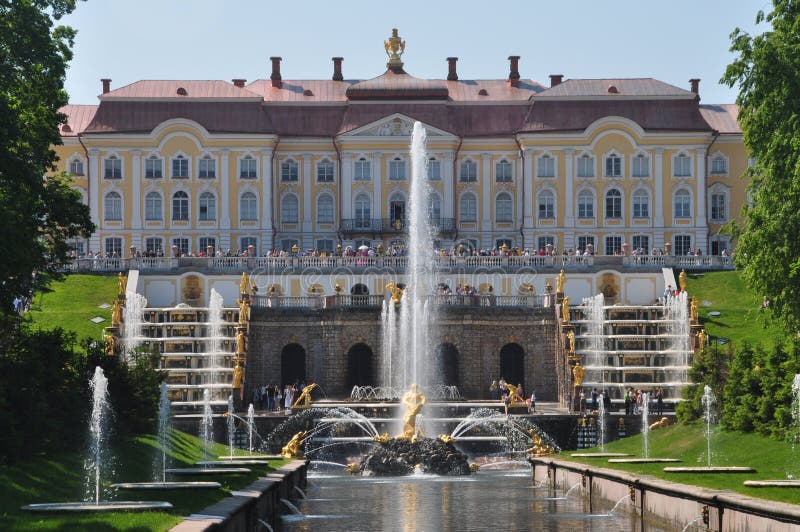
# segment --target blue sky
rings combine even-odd
[[[101,89],[99,78],[110,77],[113,89],[141,79],[196,79],[269,78],[269,56],[282,56],[283,79],[328,79],[332,72],[331,56],[344,56],[343,70],[345,79],[368,79],[384,73],[386,60],[383,43],[395,26],[406,41],[405,71],[420,78],[445,78],[447,56],[459,56],[458,69],[460,79],[502,79],[508,75],[508,55],[520,55],[520,74],[549,85],[548,74],[563,74],[568,78],[651,77],[688,89],[689,78],[702,78],[700,92],[703,103],[734,103],[737,92],[717,83],[731,59],[728,36],[735,26],[754,33],[765,29],[754,25],[757,10],[769,10],[772,3],[762,0],[695,0],[537,1],[378,1],[168,0],[91,0],[79,3],[77,10],[63,21],[79,30],[66,84],[72,103],[96,103]]]

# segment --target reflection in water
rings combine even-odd
[[[612,503],[596,503],[593,514],[589,514],[589,504],[579,492],[562,499],[564,492],[533,485],[529,470],[519,470],[483,471],[469,477],[438,477],[430,475],[414,475],[406,477],[353,477],[343,474],[310,475],[308,498],[299,502],[298,506],[303,515],[294,515],[283,518],[282,530],[297,531],[387,531],[396,532],[513,530],[518,531],[639,531],[639,517],[629,511],[620,511],[620,515],[607,515]],[[666,531],[673,528],[655,523],[647,523],[647,530]]]

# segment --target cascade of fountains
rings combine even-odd
[[[716,399],[711,389],[708,385],[705,385],[702,400],[704,420],[706,425],[705,434],[706,438],[707,466],[711,468],[711,463],[712,451],[711,447],[712,425],[714,420],[713,409]]]
[[[235,426],[234,403],[234,399],[233,395],[229,395],[228,398],[227,411],[227,415],[226,419],[227,423],[227,434],[228,438],[229,454],[232,458],[234,454],[234,442]]]
[[[100,478],[102,467],[103,444],[106,436],[105,424],[108,418],[109,411],[108,396],[108,381],[99,365],[95,370],[94,375],[90,382],[90,386],[92,393],[92,409],[89,426],[90,436],[90,451],[85,470],[89,473],[87,480],[87,486],[93,485],[93,493],[88,499],[93,499],[95,504],[99,504],[100,498]]]
[[[161,482],[166,482],[166,451],[169,444],[170,422],[170,400],[168,396],[168,390],[166,382],[160,383],[160,392],[158,422],[158,433],[157,437],[158,447],[161,452],[161,461],[157,460],[154,469],[154,479],[160,478]]]
[[[396,307],[391,300],[384,300],[381,314],[382,326],[382,353],[387,354],[383,359],[380,378],[384,387],[391,388],[393,383],[393,354],[395,353],[396,317]]]
[[[254,407],[251,402],[248,407],[247,415],[248,433],[248,449],[251,454],[253,453],[253,442],[255,426],[255,412]]]
[[[220,371],[222,359],[222,354],[221,349],[222,343],[223,321],[222,313],[223,303],[223,297],[215,289],[211,289],[209,299],[208,322],[207,360],[209,370],[206,377],[206,383],[211,388],[220,383]]]
[[[665,357],[666,377],[667,381],[672,383],[683,384],[687,382],[687,372],[690,361],[689,357],[692,352],[688,305],[688,296],[686,292],[680,292],[680,294],[666,298],[665,318],[668,322],[667,332],[673,337],[672,344]],[[679,393],[680,387],[675,387],[676,393]]]
[[[396,331],[393,303],[389,302],[384,315],[383,347],[390,350],[385,352],[381,376],[385,380],[381,385],[407,391],[413,383],[420,383],[423,387],[437,383],[433,380],[438,373],[431,362],[433,358],[431,351],[431,323],[435,321],[434,308],[428,302],[435,286],[432,255],[431,231],[427,213],[427,202],[429,194],[427,179],[426,132],[421,123],[416,122],[413,129],[411,144],[411,159],[412,167],[407,215],[408,238],[407,245],[408,260],[405,289],[399,311],[400,328]]]
[[[203,443],[204,460],[208,460],[212,455],[211,450],[211,446],[213,443],[213,422],[212,409],[210,404],[211,398],[211,389],[205,388],[203,395],[203,415],[201,419],[200,433]]]
[[[598,429],[599,441],[598,443],[601,451],[605,452],[605,445],[606,437],[605,433],[606,427],[605,394],[601,393],[599,396],[598,413]]]
[[[128,291],[126,295],[125,318],[122,341],[124,357],[128,358],[131,352],[135,350],[141,342],[142,336],[142,324],[144,320],[144,310],[147,305],[147,299],[142,295],[132,291]]]
[[[649,393],[644,393],[643,391],[642,398],[641,424],[641,429],[643,449],[643,458],[649,458],[649,425],[648,421],[649,413],[649,405],[650,397]]]
[[[604,335],[604,323],[605,319],[604,308],[605,302],[603,293],[599,293],[593,297],[584,300],[584,316],[589,322],[584,335],[589,337],[588,350],[588,354],[584,359],[584,363],[586,371],[585,378],[585,386],[599,384],[604,387],[604,372],[602,368],[605,364],[604,357],[605,342]],[[600,391],[605,391],[602,386]]]

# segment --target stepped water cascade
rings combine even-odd
[[[87,484],[90,488],[89,500],[93,499],[96,505],[100,500],[100,479],[103,466],[103,457],[104,445],[108,429],[106,425],[109,416],[108,389],[108,380],[105,376],[103,370],[98,366],[90,383],[92,394],[92,410],[89,425],[90,441],[90,453],[86,464],[87,478]]]
[[[586,371],[584,383],[584,387],[588,389],[599,386],[602,392],[605,386],[604,369],[606,363],[605,358],[605,332],[604,328],[605,314],[604,306],[605,302],[604,295],[601,293],[584,300],[584,319],[588,322],[583,336],[588,338],[588,343],[584,358],[584,363]]]
[[[208,370],[205,376],[206,382],[212,389],[212,398],[218,399],[221,398],[227,399],[228,393],[221,389],[217,394],[217,388],[220,383],[220,373],[223,357],[222,349],[223,331],[223,326],[224,322],[222,316],[223,302],[223,298],[216,290],[211,289],[209,299],[208,322],[208,340],[206,345],[208,365]]]
[[[677,295],[666,298],[665,309],[665,318],[668,323],[667,332],[672,338],[671,347],[667,351],[664,358],[665,374],[668,383],[687,383],[687,373],[691,362],[690,358],[693,352],[691,345],[689,312],[688,307],[688,296],[686,292],[681,292]]]
[[[158,421],[158,433],[157,437],[158,447],[160,451],[160,460],[156,460],[154,467],[154,480],[166,482],[167,454],[167,448],[169,444],[170,432],[171,425],[170,420],[170,401],[168,396],[167,383],[162,381],[160,385],[160,391]]]
[[[124,356],[129,359],[131,353],[141,344],[142,336],[142,326],[144,319],[144,310],[147,306],[147,300],[143,295],[130,291],[126,295],[125,320],[122,341]]]

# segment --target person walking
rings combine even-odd
[[[535,413],[536,411],[536,395],[535,388],[532,390],[530,398],[529,413]]]
[[[660,387],[656,389],[655,395],[657,416],[663,416],[663,391]]]

